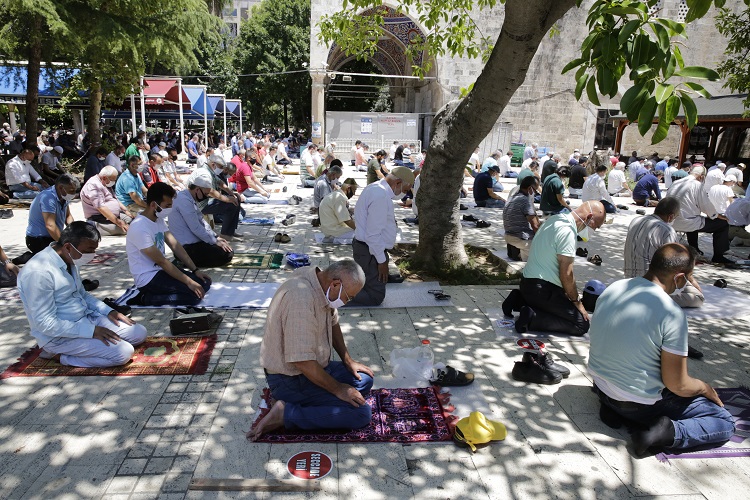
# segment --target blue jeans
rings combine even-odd
[[[278,374],[267,374],[266,378],[273,398],[285,402],[284,417],[284,425],[286,429],[314,430],[321,429],[355,429],[365,427],[370,423],[372,412],[370,406],[366,404],[356,408],[349,403],[343,401],[331,393],[307,379],[304,375],[290,376]],[[357,380],[341,361],[331,361],[324,369],[329,375],[339,382],[353,386],[366,398],[373,386],[373,378],[359,371],[361,380]]]
[[[477,202],[477,207],[490,208],[504,208],[506,203],[504,200],[498,199],[490,198],[483,201]]]
[[[666,448],[672,451],[683,450],[700,447],[718,446],[728,441],[735,432],[735,425],[731,414],[724,408],[717,405],[704,397],[680,397],[665,388],[662,392],[662,399],[652,405],[648,405],[629,402],[625,403],[613,400],[594,386],[595,391],[599,396],[601,403],[606,405],[622,416],[638,423],[649,425],[655,420],[666,415],[673,423],[675,431],[675,440],[672,446]]]
[[[504,174],[504,177],[509,178],[517,178],[519,174],[513,171],[509,171]]]
[[[175,306],[195,306],[202,300],[182,282],[178,281],[161,269],[152,279],[149,283],[140,288],[142,304],[146,306],[159,306],[164,305]],[[191,272],[185,272],[190,278],[203,287],[204,291],[208,291],[210,287],[210,283],[204,282]]]
[[[239,222],[241,206],[232,204],[213,199],[202,209],[202,214],[220,215],[222,225],[221,230],[221,235],[226,235],[231,236],[235,234]]]
[[[28,189],[22,184],[16,184],[8,186],[10,191],[12,192],[14,198],[19,199],[33,199],[40,193],[43,188],[41,184],[37,182],[30,182],[31,185],[38,188],[40,191],[36,191]]]

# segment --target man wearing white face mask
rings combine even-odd
[[[535,234],[520,286],[520,294],[512,294],[514,303],[503,304],[503,310],[520,310],[520,315],[515,324],[516,332],[523,333],[529,330],[552,332],[581,336],[588,332],[589,326],[588,314],[580,301],[573,272],[577,234],[586,242],[591,232],[599,228],[604,222],[606,213],[602,204],[598,200],[584,203],[571,213],[562,213],[549,217]]]
[[[112,236],[127,234],[128,224],[133,220],[126,207],[115,197],[113,189],[118,177],[118,172],[114,166],[108,165],[101,170],[99,174],[90,178],[83,187],[80,194],[83,211],[87,221],[95,224],[98,230]]]
[[[26,231],[26,244],[31,254],[35,254],[47,248],[51,243],[59,240],[62,230],[74,220],[69,208],[69,203],[73,200],[80,185],[78,179],[68,174],[63,174],[57,178],[55,185],[44,190],[35,198],[30,207],[28,223]]]
[[[147,208],[131,223],[126,239],[126,246],[129,268],[134,278],[136,290],[133,295],[125,298],[127,305],[143,305],[147,306],[176,305],[196,306],[211,286],[211,278],[199,270],[182,246],[169,231],[165,222],[171,212],[175,189],[165,183],[159,182],[152,185],[148,192],[146,200]],[[169,246],[174,254],[186,267],[188,271],[183,271],[172,264],[165,256],[165,245]]]
[[[62,232],[58,241],[44,249],[25,265],[18,277],[18,288],[31,328],[31,333],[43,350],[39,357],[47,359],[59,356],[59,362],[64,365],[80,367],[108,367],[122,365],[129,361],[134,351],[133,347],[143,342],[146,336],[146,329],[92,296],[84,289],[78,269],[93,257],[101,237],[95,227],[83,221],[73,222]]]
[[[6,183],[14,198],[21,199],[32,199],[36,197],[42,189],[50,187],[30,164],[35,155],[31,149],[23,149],[18,155],[12,158],[6,163],[5,168]]]
[[[373,371],[349,355],[340,326],[337,309],[351,300],[363,288],[365,276],[361,268],[350,258],[334,263],[324,270],[314,267],[301,268],[276,291],[269,307],[260,354],[260,358],[272,396],[277,402],[255,428],[248,431],[247,437],[254,440],[281,427],[291,430],[348,429],[362,428],[370,423],[372,410],[365,400],[373,384]],[[331,361],[332,349],[336,351],[341,361]]]
[[[414,173],[406,167],[399,166],[393,168],[385,178],[371,184],[364,188],[355,207],[354,217],[356,226],[353,243],[353,258],[365,272],[366,282],[361,292],[354,298],[355,302],[365,305],[380,305],[385,297],[387,283],[389,278],[387,249],[392,249],[396,242],[397,228],[392,200],[398,200],[414,184]]]

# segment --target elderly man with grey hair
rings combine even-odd
[[[342,176],[343,172],[340,166],[334,165],[329,168],[326,174],[322,175],[317,179],[314,190],[313,203],[312,212],[317,213],[321,202],[325,196],[338,189],[338,179]]]
[[[215,221],[221,223],[221,238],[227,241],[241,241],[241,235],[236,232],[240,215],[240,196],[227,185],[227,177],[232,175],[236,170],[236,166],[232,163],[227,163],[220,155],[211,155],[204,166],[195,170],[188,178],[186,182],[189,185],[198,185],[205,184],[211,186],[208,196],[200,200],[196,200],[199,208],[204,215],[213,215]],[[197,178],[202,178],[204,182],[196,183]]]
[[[113,190],[118,177],[118,172],[115,166],[107,165],[96,175],[90,178],[83,187],[80,194],[84,216],[88,222],[95,224],[99,231],[114,236],[126,234],[132,218],[127,208],[116,197]]]
[[[369,367],[354,360],[348,352],[339,322],[338,308],[350,301],[365,285],[365,273],[351,258],[333,263],[324,270],[314,267],[299,268],[276,292],[269,307],[260,354],[260,358],[272,396],[277,401],[266,416],[254,427],[247,432],[247,438],[254,440],[283,427],[288,430],[353,429],[365,427],[371,422],[372,410],[366,402],[366,398],[373,384],[373,372]],[[332,350],[336,351],[341,361],[332,361]]]

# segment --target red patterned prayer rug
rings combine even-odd
[[[141,345],[137,346],[130,362],[123,366],[108,368],[81,368],[65,366],[56,361],[39,358],[41,349],[35,346],[22,355],[19,361],[0,374],[0,379],[19,376],[120,376],[205,374],[216,340],[216,335],[201,337],[148,337]]]
[[[372,407],[372,420],[369,426],[362,429],[343,431],[291,431],[280,429],[268,434],[263,434],[258,441],[276,443],[321,442],[358,442],[362,443],[389,442],[398,442],[405,443],[414,442],[447,441],[452,439],[453,429],[452,422],[457,419],[449,413],[454,408],[449,405],[450,393],[438,393],[434,387],[406,389],[373,389],[365,401]],[[264,418],[275,401],[270,394],[270,390],[265,388],[262,395],[267,407],[261,409],[261,414],[255,422],[253,428]]]

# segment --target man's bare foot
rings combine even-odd
[[[277,429],[283,426],[284,410],[286,404],[282,401],[277,401],[266,416],[261,420],[257,426],[246,433],[246,438],[257,441],[263,433],[267,433]]]

